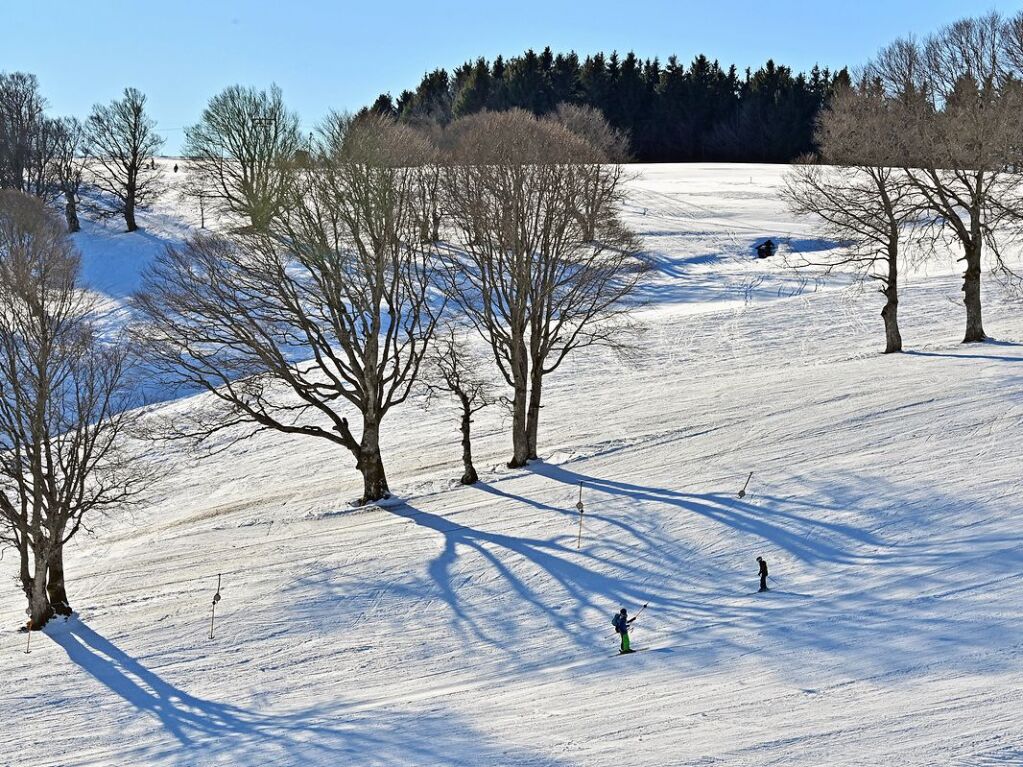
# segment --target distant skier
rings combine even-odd
[[[637,617],[627,618],[627,610],[623,607],[613,618],[612,623],[616,631],[621,637],[621,643],[620,654],[635,652],[630,647],[630,641],[628,632],[630,625]]]
[[[758,556],[757,561],[759,564],[759,568],[760,586],[759,591],[762,592],[768,591],[767,581],[768,575],[768,567],[766,562],[762,557]]]

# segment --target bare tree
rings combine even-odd
[[[421,243],[435,245],[442,239],[440,229],[443,218],[441,193],[443,153],[445,136],[443,127],[436,122],[412,123],[412,125],[426,141],[420,145],[421,158],[420,167],[420,178],[417,187],[420,199],[417,207],[423,214],[418,223]],[[385,120],[394,118],[372,112],[367,115],[360,115],[355,119]]]
[[[94,155],[95,168],[91,180],[98,189],[107,195],[108,201],[96,210],[100,215],[123,216],[129,233],[137,230],[136,211],[144,208],[162,193],[162,171],[151,166],[151,160],[165,140],[156,133],[155,123],[145,110],[146,96],[136,88],[126,88],[121,99],[114,100],[109,105],[95,105],[86,124],[88,142]]]
[[[38,81],[34,75],[21,72],[0,73],[0,189],[13,189],[26,192],[39,130],[44,115],[45,101],[39,92]]]
[[[423,381],[430,395],[440,392],[449,393],[457,399],[460,407],[460,423],[463,469],[461,484],[474,485],[479,479],[472,457],[471,426],[476,413],[499,401],[490,382],[478,373],[482,361],[471,352],[466,339],[460,338],[454,327],[450,327],[436,338],[428,357]]]
[[[593,238],[581,223],[582,195],[594,180],[590,175],[596,167],[603,197],[614,200],[620,175],[615,168],[592,163],[594,148],[559,124],[517,110],[501,113],[483,113],[460,119],[451,125],[452,158],[445,170],[445,206],[461,249],[446,261],[446,280],[453,303],[490,346],[501,375],[511,388],[513,453],[509,466],[521,466],[537,456],[537,437],[544,380],[574,351],[593,344],[615,344],[629,309],[627,301],[644,271],[634,236],[623,226],[614,207],[608,207]]]
[[[204,174],[194,173],[189,170],[181,187],[181,196],[186,199],[195,201],[199,205],[200,221],[200,228],[205,230],[206,211],[214,195],[212,184],[210,178]]]
[[[558,105],[552,117],[557,122],[579,137],[605,157],[608,163],[624,163],[630,160],[630,146],[628,136],[611,125],[599,110],[589,106],[564,103]]]
[[[54,162],[54,174],[58,188],[64,200],[64,209],[68,232],[73,233],[80,230],[78,211],[80,190],[83,182],[87,150],[84,128],[76,118],[70,117],[58,121],[57,147]]]
[[[123,446],[126,430],[136,416],[128,408],[134,401],[128,381],[129,359],[122,345],[104,345],[97,336],[90,299],[79,287],[80,261],[61,223],[41,202],[18,192],[0,192],[0,543],[16,547],[20,557],[20,581],[28,601],[32,628],[41,628],[54,613],[70,614],[64,579],[63,546],[82,529],[87,516],[130,503],[143,488],[148,474]]]
[[[57,159],[60,147],[62,127],[59,120],[43,116],[36,122],[30,138],[30,147],[24,187],[24,191],[49,203],[54,202],[60,195],[60,185],[57,170]]]
[[[821,118],[815,135],[820,151],[820,162],[811,158],[793,166],[786,176],[784,193],[791,210],[798,214],[814,217],[822,234],[843,244],[842,248],[826,252],[826,260],[806,258],[797,266],[824,266],[829,269],[851,267],[864,278],[877,281],[886,300],[881,315],[884,321],[886,342],[885,353],[902,352],[902,340],[898,322],[898,279],[902,243],[917,214],[914,189],[902,170],[890,166],[895,126],[883,90],[871,82],[861,82],[858,86],[838,92]]]
[[[286,108],[280,88],[273,84],[268,92],[235,85],[228,88],[210,100],[198,123],[186,129],[185,153],[192,173],[202,178],[212,201],[222,213],[232,214],[245,220],[246,225],[257,231],[266,231],[275,217],[281,215],[291,198],[292,167],[302,146],[297,115]]]
[[[1003,60],[1005,64],[1005,68],[1013,77],[1019,77],[1023,70],[1023,10],[1006,21],[1003,35],[1004,51]]]
[[[350,451],[363,478],[363,503],[390,495],[380,450],[380,424],[388,412],[408,399],[433,333],[439,307],[432,306],[432,252],[420,245],[416,223],[419,217],[419,155],[430,150],[412,128],[335,116],[326,123],[316,146],[315,171],[302,175],[292,203],[271,232],[237,236],[233,242],[206,236],[194,238],[185,248],[168,250],[149,273],[136,303],[147,325],[140,339],[148,356],[170,379],[210,392],[212,406],[176,428],[177,434],[201,441],[226,428],[242,424],[242,437],[265,429],[324,438]],[[349,424],[348,414],[354,411],[361,419],[361,434]]]
[[[44,113],[46,102],[39,93],[37,79],[32,75],[17,72],[9,75],[0,74],[0,187],[24,191],[50,203],[63,196],[69,232],[78,231],[77,200],[82,178],[84,141],[82,125],[73,118],[57,119],[49,118]]]
[[[578,196],[578,216],[585,240],[592,241],[595,237],[600,221],[609,215],[614,217],[614,211],[621,202],[622,190],[621,186],[622,164],[629,160],[629,142],[626,135],[609,124],[600,111],[591,107],[561,103],[554,114],[553,119],[582,140],[592,149],[589,159],[584,155],[575,158],[579,172],[578,176],[581,183]]]
[[[1018,152],[1023,143],[1023,93],[1018,79],[1006,75],[1012,62],[1010,28],[997,13],[976,19],[965,19],[944,28],[921,44],[901,39],[884,49],[868,68],[868,75],[886,87],[893,103],[899,107],[891,112],[900,142],[892,154],[892,164],[900,164],[938,229],[950,232],[962,250],[964,303],[966,310],[965,343],[986,340],[982,317],[981,286],[985,245],[993,252],[997,267],[1006,268],[999,245],[999,234],[1022,210]]]

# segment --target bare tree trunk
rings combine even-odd
[[[885,326],[886,345],[885,354],[902,352],[902,340],[898,322],[898,252],[894,246],[889,245],[888,254],[888,272],[884,294],[887,300],[881,313]]]
[[[463,411],[462,409],[461,425],[464,472],[460,481],[462,485],[472,485],[479,481],[478,474],[474,467],[472,456],[471,438],[472,407],[468,396],[460,395]]]
[[[129,190],[126,196],[124,211],[124,215],[128,232],[133,232],[137,230],[137,226],[135,216],[135,198],[133,190]]]
[[[508,464],[509,468],[517,468],[525,466],[528,460],[528,446],[526,408],[527,394],[526,385],[516,385],[514,397],[512,405],[513,409],[512,427],[513,447],[513,458]]]
[[[582,230],[582,237],[583,241],[588,243],[595,241],[595,231],[596,227],[595,222],[595,217],[587,211],[580,216],[580,222]]]
[[[512,361],[512,372],[514,395],[512,406],[513,412],[512,422],[513,454],[512,460],[507,464],[511,468],[518,468],[526,465],[529,457],[527,414],[528,380],[527,354],[524,342],[520,339]]]
[[[48,598],[55,614],[69,617],[73,612],[68,600],[65,587],[63,561],[63,549],[61,545],[49,560],[46,579]]]
[[[897,319],[898,301],[896,291],[891,287],[883,291],[887,301],[881,313],[885,326],[886,347],[885,354],[902,352],[902,341]]]
[[[75,198],[67,195],[65,207],[65,216],[69,233],[74,233],[80,231],[80,224],[77,212],[77,206]]]
[[[973,238],[965,248],[966,269],[964,273],[963,291],[967,317],[966,331],[963,343],[984,342],[987,338],[983,328],[981,300],[981,267],[982,241],[979,236]]]
[[[532,460],[538,459],[537,451],[538,433],[538,426],[541,406],[542,386],[542,374],[540,365],[535,365],[532,372],[527,419],[527,448],[528,458]]]
[[[389,491],[379,445],[379,420],[367,415],[363,422],[363,432],[360,447],[360,454],[357,466],[363,477],[364,487],[362,502],[367,503],[389,497]]]
[[[440,241],[440,233],[439,231],[442,217],[439,211],[434,211],[431,216],[431,234],[430,243],[436,243]]]
[[[34,575],[31,580],[32,585],[29,596],[29,614],[33,630],[38,630],[45,626],[54,613],[53,609],[49,601],[47,591],[47,565],[45,557],[38,553],[35,556]]]
[[[22,531],[22,538],[19,544],[19,553],[20,561],[19,576],[24,594],[30,602],[32,597],[33,580],[31,575],[29,566],[30,560],[30,554],[26,534]]]

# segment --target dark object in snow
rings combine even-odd
[[[767,584],[768,572],[767,562],[761,557],[757,556],[757,561],[759,564],[760,587],[758,591],[763,592],[768,590]]]
[[[737,495],[740,500],[745,497],[747,488],[750,480],[753,474],[752,470],[748,476],[746,481],[744,484],[743,488],[739,491]]]
[[[769,239],[756,247],[757,257],[761,259],[768,258],[774,255],[778,247]]]
[[[175,163],[173,167],[173,172],[176,173],[178,172],[178,164]]]
[[[579,526],[577,542],[577,550],[581,548],[581,538],[583,525],[584,507],[582,496],[582,482],[579,483],[579,500],[575,506],[579,513]]]
[[[218,574],[218,584],[217,589],[212,601],[211,624],[209,637],[212,641],[214,637],[214,623],[216,606],[221,600],[221,596],[220,592],[221,588],[221,574]]]

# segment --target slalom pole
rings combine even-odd
[[[581,549],[581,541],[583,522],[584,510],[584,506],[582,498],[582,488],[583,490],[582,481],[579,484],[579,499],[576,505],[576,508],[579,513],[579,523],[577,543],[577,550]]]
[[[210,637],[211,641],[214,637],[214,624],[216,607],[221,598],[220,592],[221,584],[221,574],[218,573],[218,584],[217,589],[212,601],[211,623],[209,639]]]
[[[753,472],[751,471],[748,476],[746,481],[741,489],[738,494],[738,498],[742,499],[745,497],[747,488],[751,478],[753,476]]]
[[[27,640],[25,654],[30,654],[30,643],[32,631],[32,621],[30,618],[27,623],[28,632],[27,633]]]

